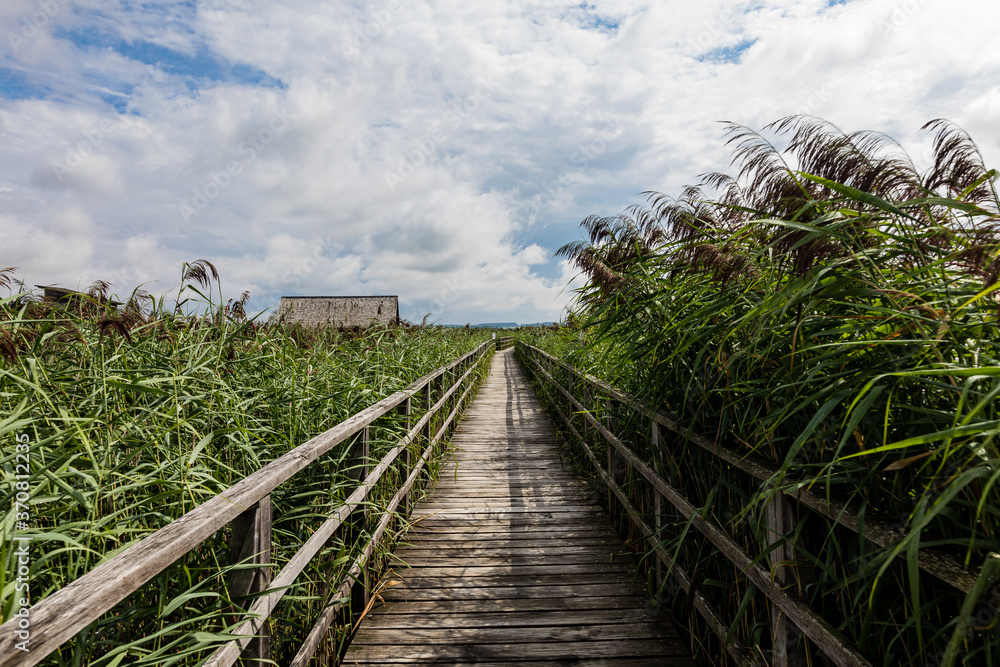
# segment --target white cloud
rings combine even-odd
[[[845,128],[887,130],[919,159],[930,143],[917,131],[925,121],[944,115],[967,127],[994,165],[1000,149],[993,127],[1000,104],[1000,50],[990,47],[1000,24],[1000,9],[985,0],[954,5],[943,0],[858,0],[828,7],[825,1],[658,3],[611,0],[584,5],[566,0],[472,3],[449,0],[296,3],[289,0],[200,0],[194,8],[167,1],[142,4],[89,0],[59,11],[17,52],[5,47],[0,63],[35,99],[13,84],[0,102],[0,265],[19,265],[38,281],[70,285],[113,275],[119,294],[150,280],[158,290],[175,287],[181,263],[205,256],[216,264],[231,295],[250,288],[256,308],[272,305],[280,294],[398,293],[409,320],[430,312],[443,321],[554,320],[572,295],[564,286],[574,273],[551,251],[578,236],[577,223],[588,214],[617,214],[647,188],[672,192],[729,163],[718,119],[758,127],[792,113],[812,112]],[[0,13],[0,26],[17,31],[37,4],[11,0]],[[82,147],[90,153],[66,174],[53,169]],[[115,48],[82,44],[79,34],[104,36]]]

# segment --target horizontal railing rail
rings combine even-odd
[[[716,609],[692,583],[692,578],[658,540],[661,503],[669,503],[680,517],[700,533],[762,592],[773,605],[772,627],[780,626],[784,618],[792,622],[837,665],[870,665],[867,659],[824,619],[796,597],[785,591],[785,583],[758,562],[769,562],[776,573],[781,573],[783,563],[795,559],[785,536],[793,532],[786,503],[798,503],[886,548],[904,538],[902,532],[866,517],[863,522],[854,508],[793,484],[773,485],[779,477],[777,467],[756,457],[743,455],[684,428],[673,415],[652,408],[633,396],[572,367],[538,348],[518,342],[518,356],[536,381],[553,389],[559,400],[550,400],[550,405],[582,447],[588,459],[649,547],[645,552],[653,555],[667,574],[671,574],[690,602],[738,665],[755,664],[751,651],[740,643]],[[699,446],[713,456],[750,476],[774,497],[768,509],[769,527],[776,534],[768,556],[747,554],[724,530],[702,517],[696,507],[620,440],[616,434],[594,416],[597,403],[591,392],[622,405],[649,422],[651,443],[658,449],[662,448],[664,429]],[[919,551],[919,568],[964,593],[973,591],[978,573],[967,571],[950,556],[925,547]],[[612,455],[647,481],[655,492],[654,526],[649,525],[613,475]],[[602,465],[582,430],[594,432],[608,444],[608,465]]]
[[[266,620],[298,576],[341,527],[355,531],[357,540],[366,542],[335,589],[331,604],[324,608],[291,664],[306,665],[350,595],[350,613],[359,617],[367,603],[370,575],[367,564],[400,507],[409,510],[411,493],[475,387],[477,367],[490,358],[496,344],[491,340],[302,444],[32,606],[30,612],[30,652],[20,651],[10,639],[16,636],[18,617],[0,625],[0,665],[35,665],[222,528],[232,524],[234,561],[254,566],[235,570],[228,586],[240,595],[253,595],[253,603],[231,636],[240,637],[220,646],[205,664],[215,667],[230,667],[242,656],[245,664],[271,664]],[[354,437],[351,455],[359,485],[294,554],[271,581],[271,493],[323,455]],[[403,417],[409,430],[372,468],[368,460],[369,430],[376,419],[394,413]],[[369,522],[369,494],[395,463],[401,463],[407,474],[376,524]],[[410,425],[413,398],[421,394],[428,408],[415,424]],[[443,420],[432,434],[435,418],[447,413]],[[426,443],[420,452],[412,452],[412,444]]]
[[[513,346],[515,341],[515,336],[504,336],[496,339],[497,350],[504,349]]]

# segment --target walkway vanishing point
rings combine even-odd
[[[556,432],[514,359],[512,348],[495,354],[489,378],[453,436],[454,460],[442,469],[439,480],[424,502],[415,507],[406,543],[397,550],[388,586],[359,628],[345,656],[344,665],[460,664],[493,665],[629,665],[693,666],[687,649],[666,616],[653,610],[633,576],[634,561],[613,531],[608,517],[581,482],[560,461]]]

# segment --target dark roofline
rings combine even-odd
[[[37,285],[36,283],[35,287],[40,288],[46,291],[46,297],[50,297],[49,292],[53,293],[59,296],[59,298],[69,296],[79,296],[93,299],[93,297],[85,292],[83,292],[62,287],[55,286]],[[121,302],[110,299],[108,299],[107,304],[114,306],[124,305]]]
[[[65,294],[79,294],[83,295],[84,293],[79,291],[61,287],[56,286],[40,285],[35,284],[35,287],[40,288],[46,290],[57,292]]]
[[[399,295],[366,295],[362,296],[282,296],[281,299],[357,299],[380,298],[394,298],[398,299]]]

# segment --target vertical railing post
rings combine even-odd
[[[414,462],[413,450],[415,445],[420,443],[411,441],[402,453],[402,473],[400,477],[400,485],[404,484],[413,468]],[[409,432],[411,426],[412,398],[408,398],[397,407],[397,413],[402,416],[403,423],[405,432]],[[411,490],[406,492],[400,503],[400,512],[405,517],[409,517],[411,510],[411,498],[412,486]]]
[[[373,498],[373,489],[369,489],[366,499],[349,515],[345,537],[349,553],[359,551],[353,547],[358,546],[363,550],[365,537],[369,532],[369,505]],[[351,477],[360,485],[368,476],[370,469],[370,426],[366,426],[358,436],[349,454],[349,466]],[[368,604],[370,587],[368,562],[366,562],[351,589],[351,624],[354,625],[361,617]]]
[[[252,600],[249,596],[266,591],[271,581],[272,515],[272,502],[269,494],[257,503],[239,515],[231,524],[232,530],[230,548],[232,562],[242,564],[243,568],[235,570],[230,577],[228,588],[231,598],[235,601],[246,602],[246,608]],[[264,619],[256,635],[245,648],[242,655],[244,665],[258,667],[271,663],[271,636],[269,619]]]
[[[629,497],[637,507],[641,507],[637,498],[633,497],[634,489],[631,485],[631,464],[623,457],[615,446],[608,441],[607,446],[607,470],[610,477],[621,489],[628,499]],[[627,437],[615,414],[615,399],[609,395],[603,393],[602,403],[604,407],[602,425],[620,441]],[[627,531],[631,525],[626,515],[624,507],[609,486],[608,493],[609,512]],[[599,434],[595,428],[595,439],[603,439]]]
[[[420,453],[429,445],[433,437],[434,431],[433,427],[434,421],[434,416],[428,414],[433,404],[433,389],[432,384],[435,380],[430,380],[425,387],[424,392],[424,398],[428,415],[423,431],[424,439],[423,446],[418,449]],[[425,481],[430,473],[429,469],[429,465],[425,465],[421,472],[417,483],[423,488]]]
[[[455,383],[456,379],[459,375],[456,368],[454,367],[448,371],[448,382],[445,391],[451,390]],[[457,391],[451,393],[451,397],[448,401],[448,408],[446,413],[446,417],[457,405],[459,395]]]
[[[605,441],[607,447],[606,468],[609,478],[622,486],[615,472],[614,464],[617,451],[610,442]],[[609,511],[613,521],[617,522],[620,514],[618,510],[618,501],[610,486],[607,489],[607,499]],[[602,403],[605,408],[603,412],[601,422],[603,426],[617,436],[611,419],[610,400],[605,397]],[[599,432],[595,427],[594,434],[595,441],[599,441],[603,439]],[[621,490],[626,491],[625,487]]]
[[[766,509],[766,527],[769,546],[777,544],[769,554],[772,577],[776,584],[794,595],[797,582],[795,568],[792,564],[796,559],[793,541],[796,525],[795,509],[781,491],[776,491]],[[808,664],[801,630],[772,602],[770,606],[773,648],[772,667],[804,667]]]
[[[660,426],[656,420],[651,419],[651,449],[653,453],[654,470],[658,475],[663,476],[662,451],[662,443]],[[653,491],[653,507],[655,537],[658,542],[663,542],[664,517],[663,512],[663,496],[654,486]],[[654,553],[652,559],[657,600],[659,599],[663,590],[666,574],[665,567]]]

